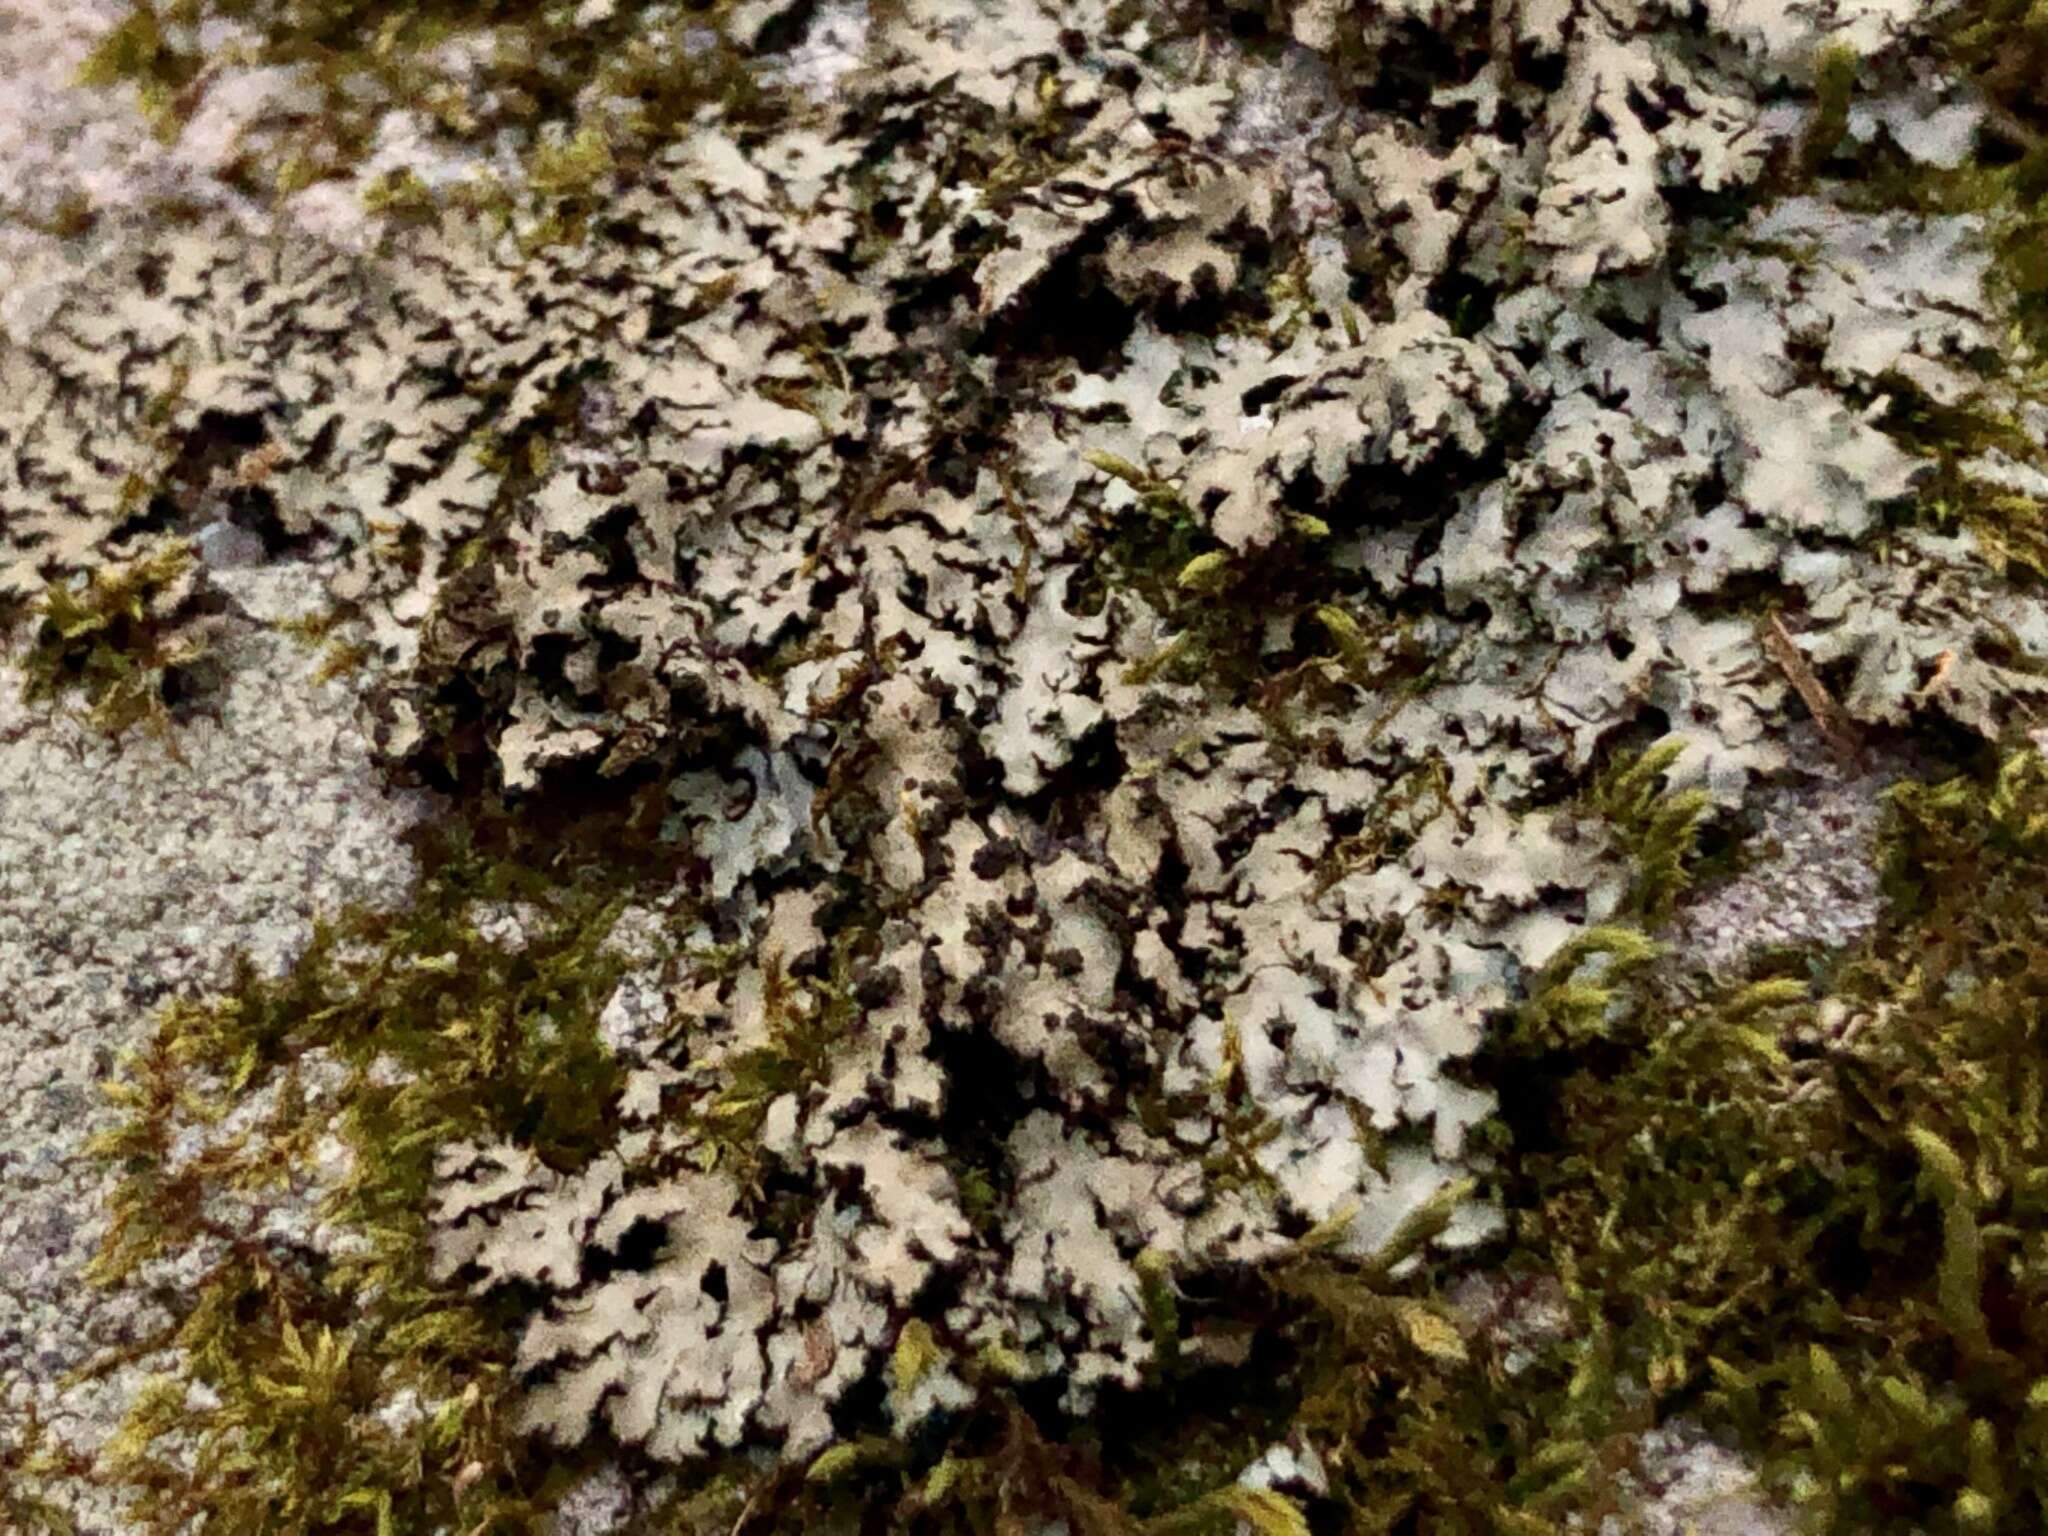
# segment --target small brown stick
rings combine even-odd
[[[1832,750],[1849,763],[1860,763],[1862,752],[1860,732],[1828,691],[1779,615],[1773,612],[1761,635],[1762,645],[1799,694]]]
[[[2043,137],[2008,109],[1993,103],[1984,108],[1983,126],[2008,144],[2025,152],[2039,148]]]

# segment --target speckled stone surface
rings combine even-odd
[[[1755,859],[1737,874],[1689,893],[1665,937],[1671,952],[1690,968],[1720,976],[1735,976],[1749,957],[1771,946],[1815,946],[1830,950],[1855,942],[1876,922],[1882,908],[1878,865],[1886,789],[1901,780],[1935,773],[1933,765],[1913,755],[1875,745],[1867,747],[1861,763],[1836,762],[1814,733],[1801,736],[1793,755],[1793,773],[1784,783],[1757,786],[1749,796],[1749,811],[1757,823],[1752,838]]]
[[[395,905],[407,896],[413,867],[401,834],[427,809],[427,798],[389,793],[369,761],[346,687],[309,681],[317,656],[244,614],[225,641],[226,680],[211,709],[180,724],[170,744],[136,731],[116,745],[75,717],[75,708],[24,705],[13,661],[0,667],[0,1103],[0,1389],[0,1401],[17,1411],[30,1402],[57,1437],[86,1449],[102,1440],[119,1414],[125,1374],[73,1389],[62,1378],[106,1351],[144,1339],[162,1319],[146,1301],[97,1294],[80,1279],[102,1233],[106,1175],[82,1150],[114,1118],[99,1089],[122,1051],[144,1039],[160,1003],[220,984],[237,949],[281,970],[305,944],[315,915],[350,902]],[[319,592],[319,573],[306,567],[228,572],[223,578],[258,614],[287,614]],[[89,1498],[75,1513],[84,1532],[118,1528]]]

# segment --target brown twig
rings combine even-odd
[[[1762,628],[1761,640],[1767,654],[1777,664],[1802,699],[1831,749],[1850,764],[1861,763],[1862,743],[1860,732],[1824,685],[1780,616],[1774,612]]]

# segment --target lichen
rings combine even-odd
[[[82,85],[135,87],[142,108],[164,138],[176,139],[222,80],[252,69],[287,71],[313,103],[260,123],[226,168],[229,179],[258,194],[286,198],[323,182],[358,179],[367,210],[396,226],[435,218],[441,209],[483,210],[506,222],[517,216],[534,246],[566,239],[603,200],[598,184],[617,162],[640,165],[684,131],[692,116],[710,103],[742,120],[774,93],[753,55],[762,37],[783,27],[790,4],[727,1],[701,6],[622,0],[583,5],[510,0],[474,5],[438,0],[397,9],[344,0],[135,0],[131,11],[103,35],[79,75]],[[384,135],[400,121],[413,125],[424,151],[471,169],[449,177],[443,165],[393,163]],[[510,176],[502,149],[508,140],[522,147]]]
[[[1827,958],[1818,999],[1804,979],[1765,974],[1702,1004],[1677,1003],[1639,966],[1604,975],[1594,1029],[1561,1035],[1527,1013],[1486,1055],[1506,1111],[1480,1133],[1496,1151],[1516,1273],[1562,1278],[1568,1324],[1507,1372],[1497,1342],[1441,1299],[1456,1266],[1423,1257],[1470,1189],[1446,1189],[1363,1260],[1331,1253],[1340,1219],[1226,1285],[1190,1293],[1153,1260],[1139,1264],[1150,1345],[1147,1379],[1095,1420],[1069,1424],[1012,1396],[1020,1361],[996,1348],[963,1362],[915,1319],[887,1355],[899,1391],[939,1371],[982,1383],[978,1407],[933,1437],[902,1441],[876,1426],[837,1440],[792,1476],[710,1458],[676,1493],[676,1519],[746,1503],[762,1529],[829,1530],[883,1508],[904,1528],[971,1529],[1029,1512],[1110,1533],[1227,1529],[1234,1518],[1295,1530],[1302,1501],[1363,1528],[1511,1529],[1537,1534],[1625,1506],[1633,1435],[1682,1404],[1768,1451],[1772,1478],[1828,1529],[1909,1530],[1958,1508],[1980,1530],[2030,1529],[2039,1516],[2025,1416],[2027,1247],[2018,1202],[2030,1198],[2031,1004],[2047,938],[2048,772],[2030,746],[2007,754],[1997,775],[1896,793],[1888,922],[1857,954]],[[582,972],[611,928],[618,897],[456,851],[430,877],[417,909],[381,947],[340,924],[281,982],[248,977],[226,1002],[174,1009],[122,1092],[136,1119],[103,1147],[130,1169],[105,1267],[110,1275],[203,1237],[209,1188],[252,1194],[304,1161],[305,1113],[289,1065],[311,1040],[356,1067],[333,1105],[359,1169],[328,1194],[328,1220],[370,1243],[324,1262],[277,1240],[227,1249],[181,1331],[188,1373],[145,1394],[104,1475],[134,1479],[169,1528],[192,1509],[284,1511],[286,1530],[425,1518],[457,1483],[456,1513],[515,1530],[563,1485],[518,1438],[505,1331],[517,1315],[417,1272],[439,1245],[420,1203],[456,1141],[516,1128],[572,1179],[617,1110],[585,1066],[558,1074],[476,1069],[489,1021],[548,1011],[547,1050],[593,1041],[618,963]],[[721,1170],[741,1156],[759,1184],[762,1101],[802,1089],[801,1052],[764,1048],[735,1056],[698,1108]],[[1650,792],[1663,752],[1612,772],[1603,799],[1661,881],[1687,877],[1669,832],[1698,816],[1695,798]],[[1256,1499],[1230,1479],[1264,1445],[1292,1434],[1319,1447],[1324,1488]],[[178,1123],[202,1124],[283,1071],[277,1112],[169,1171]],[[515,894],[529,905],[522,945],[505,954],[455,917]],[[200,1437],[198,1459],[174,1475],[142,1452],[171,1429]],[[379,1413],[407,1390],[429,1410],[388,1437]],[[532,1281],[559,1283],[524,1246],[506,1251]],[[239,1449],[270,1472],[228,1477]],[[534,1105],[540,1092],[573,1111],[567,1122]],[[737,975],[735,955],[706,953],[718,974]],[[194,1414],[195,1380],[219,1405]]]
[[[1851,119],[1846,79],[1827,129],[1831,155],[1808,154],[1803,167],[1851,206],[1976,221],[1989,262],[1988,282],[2009,322],[2005,332],[1956,347],[1947,367],[1884,372],[1873,379],[1870,394],[1880,427],[1932,466],[1917,503],[1920,515],[1938,529],[1966,528],[1993,559],[2035,578],[2044,569],[2043,508],[2048,492],[2038,431],[2027,425],[2028,401],[2038,398],[2048,345],[2048,267],[2040,258],[2048,225],[2048,114],[2031,62],[2048,56],[2048,24],[2037,10],[2015,0],[1969,0],[1943,13],[1934,34],[1946,70],[1979,90],[1982,107],[1950,106],[1982,115],[1974,146],[1902,146],[1899,109],[1909,113],[1922,103],[1905,104],[1865,129],[1863,143],[1844,142]]]
[[[0,430],[82,463],[158,454],[209,420],[272,446],[262,510],[284,537],[325,541],[384,759],[513,824],[616,804],[597,875],[552,845],[521,891],[557,924],[511,951],[458,916],[518,862],[450,860],[399,937],[361,957],[327,934],[291,977],[173,1012],[136,1068],[110,1279],[207,1235],[202,1217],[312,1156],[316,1087],[353,1153],[327,1221],[370,1247],[314,1259],[230,1223],[176,1379],[139,1403],[128,1468],[163,1522],[520,1523],[551,1496],[544,1463],[613,1451],[678,1469],[678,1521],[1003,1529],[1032,1516],[1083,1529],[1583,1530],[1625,1510],[1637,1435],[1684,1407],[1772,1453],[1771,1476],[1821,1521],[2026,1528],[2028,1428],[1992,1411],[2032,1390],[1987,1289],[2026,1294],[2023,1140],[2023,932],[1952,949],[1931,923],[2029,922],[2024,894],[1973,917],[1950,894],[2026,874],[2036,773],[1900,797],[1901,844],[1950,884],[1907,891],[1873,947],[1679,998],[1655,959],[1702,843],[1812,715],[1845,756],[1882,730],[2004,739],[2047,697],[2048,620],[2026,479],[2042,380],[2001,351],[2026,319],[2019,172],[1962,165],[1970,212],[1859,136],[1926,39],[1862,0],[1811,8],[1274,4],[1250,9],[1321,62],[1337,105],[1298,155],[1247,143],[1232,96],[1270,65],[1189,15],[924,0],[871,8],[865,65],[824,103],[766,88],[804,19],[725,38],[759,90],[697,91],[638,137],[528,85],[530,221],[458,199],[360,259],[186,231],[139,271],[96,278],[1,365],[24,382]],[[69,576],[133,531],[138,499],[86,474],[63,502],[20,453],[0,460],[6,582]],[[1568,1326],[1518,1368],[1445,1300],[1453,1265],[1477,1250],[1561,1289]],[[633,856],[681,925],[666,962],[629,977],[594,946]],[[254,1101],[260,1129],[181,1161],[176,1129]],[[1829,1008],[1913,1017],[1839,1042]],[[1282,1445],[1299,1487],[1243,1482]],[[200,1447],[185,1469],[150,1449],[176,1426]],[[362,44],[369,13],[346,6],[328,41]],[[648,21],[628,6],[564,57]]]

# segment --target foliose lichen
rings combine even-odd
[[[1783,761],[1787,725],[1810,713],[1833,738],[1923,729],[2009,742],[2043,697],[2048,602],[2039,586],[2034,173],[1979,146],[2038,114],[2003,50],[2034,47],[2032,12],[1828,5],[1286,3],[1221,12],[915,0],[869,7],[863,65],[825,102],[772,90],[696,94],[634,153],[586,113],[536,139],[528,223],[391,183],[388,249],[350,257],[196,228],[86,288],[39,336],[2,354],[0,592],[71,578],[137,531],[183,532],[197,505],[129,494],[102,468],[214,431],[270,446],[261,516],[276,538],[328,541],[387,759],[483,803],[536,811],[618,796],[686,937],[668,957],[528,1012],[517,968],[429,899],[422,939],[364,970],[323,952],[286,988],[173,1018],[139,1110],[191,1066],[276,1092],[287,1168],[303,1053],[338,1058],[362,1138],[344,1227],[404,1235],[397,1279],[242,1245],[186,1346],[219,1403],[166,1516],[287,1508],[302,1525],[527,1518],[549,1495],[523,1431],[686,1468],[675,1519],[991,1529],[1034,1515],[1098,1531],[1230,1525],[1553,1531],[1624,1508],[1633,1434],[1684,1406],[1776,1453],[1771,1476],[1836,1529],[2026,1529],[2037,1508],[2026,1343],[2025,896],[1973,917],[1950,892],[2026,876],[2034,767],[2018,748],[1995,785],[1906,792],[1899,837],[1951,884],[1907,896],[1872,950],[1677,1003],[1650,962],[1705,825]],[[1437,1294],[1453,1255],[1485,1246],[1561,1284],[1570,1327],[1514,1375]],[[1304,51],[1337,98],[1329,120],[1287,156],[1247,140],[1244,93]],[[138,1128],[129,1237],[177,1243],[204,1193]],[[361,1307],[416,1307],[425,1416],[377,1440],[397,1377]],[[804,22],[736,33],[734,64],[765,86]],[[137,1456],[190,1411],[177,1384],[140,1405]],[[2010,926],[1928,954],[1928,915]],[[1835,1021],[1884,1004],[1914,1021],[1836,1041]],[[1292,1446],[1287,1490],[1239,1481],[1272,1445]],[[290,1381],[294,1419],[265,1418],[260,1381]]]

